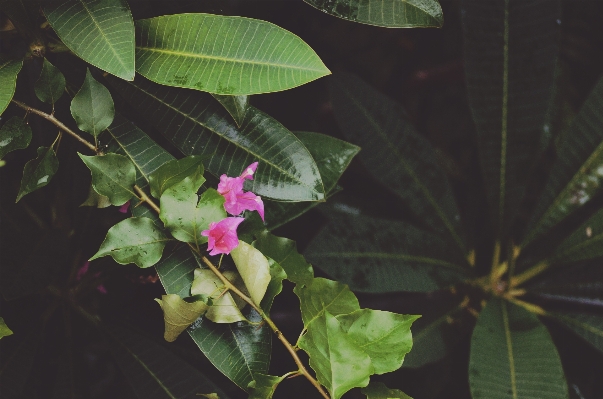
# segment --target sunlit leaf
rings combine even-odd
[[[215,99],[219,101],[233,118],[238,126],[241,126],[241,124],[244,119],[245,114],[249,105],[249,96],[245,95],[236,96],[226,95],[212,94]]]
[[[31,127],[21,118],[15,116],[4,123],[0,129],[0,160],[8,153],[18,149],[23,149],[28,147],[30,143],[32,135]]]
[[[261,252],[252,246],[240,240],[239,245],[232,250],[230,254],[252,299],[255,304],[260,304],[265,294],[271,279],[270,267],[268,260]]]
[[[549,315],[562,323],[584,339],[600,351],[603,352],[603,317],[599,315],[573,312],[554,312]]]
[[[74,53],[85,61],[101,69],[125,80],[134,80],[134,26],[128,4],[125,0],[68,0],[44,5],[44,12],[48,21],[63,43]]]
[[[9,58],[4,55],[0,55],[0,115],[3,113],[13,97],[15,92],[17,76],[23,64],[22,60],[14,60]]]
[[[210,269],[195,269],[191,290],[191,295],[202,295],[211,299],[212,303],[205,315],[206,318],[216,323],[232,323],[246,320],[240,310],[241,306],[236,302],[231,293],[227,292],[225,285]],[[223,273],[225,277],[234,284],[239,287],[242,285],[242,281],[236,273],[228,271]]]
[[[156,198],[160,198],[165,190],[182,181],[185,177],[193,176],[193,186],[200,187],[205,180],[203,177],[204,168],[202,162],[202,157],[196,156],[190,156],[182,159],[169,161],[156,170],[148,177],[151,193]]]
[[[184,299],[176,294],[163,295],[161,299],[155,299],[163,310],[165,327],[164,338],[167,342],[172,342],[191,324],[206,312],[209,306],[206,302],[202,300],[200,296]]]
[[[109,229],[105,239],[96,254],[88,260],[92,260],[109,255],[118,263],[123,265],[131,263],[135,263],[139,267],[144,268],[152,266],[160,260],[165,246],[169,238],[165,236],[161,230],[155,225],[151,219],[133,217],[122,221]]]
[[[96,192],[109,198],[111,204],[118,206],[122,205],[136,195],[132,188],[136,182],[136,171],[134,166],[128,158],[122,155],[116,154],[109,154],[98,156],[86,156],[77,153],[91,171],[92,177],[92,184]]]
[[[443,17],[442,10],[437,0],[355,0],[303,0],[307,3],[328,14],[351,21],[372,25],[393,28],[430,27],[442,27],[443,23]]]
[[[367,396],[367,399],[413,399],[401,391],[396,389],[390,389],[384,384],[380,382],[372,382],[366,387],[361,389],[362,393]]]
[[[1,338],[12,335],[14,333],[13,332],[6,324],[3,318],[1,316],[0,319],[0,338]]]
[[[502,399],[532,397],[556,399],[568,399],[568,389],[560,359],[554,344],[546,328],[535,315],[522,308],[497,298],[492,298],[481,312],[472,336],[469,371],[469,380],[472,396],[476,398]]]
[[[292,88],[322,77],[330,73],[315,52],[297,36],[273,24],[263,21],[240,17],[192,13],[157,17],[136,21],[136,71],[147,78],[160,84],[201,90],[218,94],[241,95],[279,91]]]
[[[100,83],[94,79],[88,69],[82,86],[71,102],[71,113],[77,124],[80,130],[87,132],[96,137],[112,123],[115,113],[113,100],[109,91]]]
[[[44,57],[43,66],[40,75],[34,86],[34,90],[37,97],[42,101],[54,105],[64,92],[66,83],[65,78],[61,72]]]
[[[281,266],[271,258],[268,258],[270,269],[270,282],[267,288],[266,293],[259,306],[269,315],[274,299],[282,290],[282,281],[288,277],[285,272]]]
[[[334,281],[323,278],[314,278],[310,286],[305,286],[297,285],[294,290],[299,298],[302,315],[302,319],[306,327],[313,321],[323,316],[327,311],[333,316],[350,313],[360,309],[359,303],[357,298],[350,290],[348,286]]]
[[[255,380],[251,383],[250,383],[249,387],[252,388],[248,399],[272,399],[273,396],[278,384],[284,380],[284,377],[260,374],[255,374]]]
[[[597,258],[603,256],[603,211],[602,209],[589,219],[557,247],[552,256],[551,262],[558,263],[564,263]]]
[[[27,162],[24,168],[21,184],[16,201],[17,202],[24,196],[34,191],[47,185],[58,169],[59,163],[57,158],[53,149],[49,147],[39,147],[37,150],[37,158],[34,159]]]

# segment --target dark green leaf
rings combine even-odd
[[[270,282],[267,288],[266,293],[259,306],[269,315],[274,299],[282,290],[282,281],[287,278],[286,273],[280,265],[270,258],[268,258],[270,269]]]
[[[94,189],[92,185],[90,185],[89,192],[87,199],[80,205],[80,207],[85,206],[100,208],[106,208],[112,205],[108,197],[98,194]]]
[[[362,393],[367,396],[367,399],[413,399],[401,391],[396,389],[390,389],[384,384],[380,382],[372,382],[365,388],[361,389]]]
[[[251,298],[255,304],[260,304],[265,294],[271,279],[271,274],[268,259],[258,250],[252,246],[240,240],[239,245],[232,250],[230,254],[243,281]]]
[[[191,302],[186,301],[176,294],[163,295],[161,299],[155,299],[162,309],[164,314],[164,320],[165,326],[164,339],[169,342],[173,342],[186,328],[206,312],[209,307],[207,303],[200,299]]]
[[[58,160],[52,148],[46,147],[39,147],[37,151],[38,157],[27,162],[24,168],[21,184],[16,201],[17,202],[24,196],[34,191],[47,185],[58,169],[59,165]]]
[[[23,149],[28,147],[31,141],[32,133],[30,126],[21,118],[15,116],[8,120],[4,124],[0,129],[0,160],[8,153],[18,149]]]
[[[559,1],[495,0],[491,1],[467,0],[463,4],[463,18],[465,46],[465,67],[468,96],[477,130],[479,151],[491,210],[492,219],[500,234],[506,231],[514,220],[525,190],[530,168],[535,161],[543,131],[547,129],[547,112],[552,96],[552,88],[557,57],[558,19],[560,15]]]
[[[374,372],[370,357],[345,332],[337,319],[327,311],[323,311],[307,325],[308,330],[298,343],[299,347],[307,352],[310,358],[310,365],[315,372],[319,382],[327,388],[334,399],[338,399],[345,393],[355,387],[364,387],[368,385],[370,375]]]
[[[429,142],[415,132],[414,128],[405,119],[405,112],[401,106],[353,75],[341,73],[331,79],[331,96],[336,119],[341,129],[348,139],[363,148],[359,156],[373,175],[402,198],[421,219],[439,232],[446,232],[465,254],[464,243],[460,233],[461,229],[459,214],[451,189],[445,175],[438,165],[434,151]]]
[[[13,332],[6,324],[3,318],[1,316],[0,319],[0,338],[1,338],[12,335],[14,333]]]
[[[135,85],[111,78],[111,83],[134,107],[148,115],[152,123],[186,155],[209,155],[206,166],[209,171],[216,176],[223,174],[230,176],[238,176],[251,162],[258,161],[259,165],[252,181],[247,181],[246,189],[269,198],[292,201],[315,201],[324,199],[324,187],[316,164],[308,151],[296,137],[275,120],[253,107],[249,107],[240,130],[230,116],[209,94],[193,91],[183,92],[177,89],[164,87],[142,80]]]
[[[369,309],[363,309],[336,317],[343,329],[353,341],[357,343],[357,347],[361,349],[369,355],[375,374],[382,374],[397,370],[401,367],[405,356],[412,349],[413,341],[410,327],[420,316],[398,314],[389,312]]]
[[[568,399],[568,390],[559,356],[552,340],[546,328],[535,315],[522,308],[497,298],[492,298],[481,312],[472,336],[469,372],[469,379],[472,396],[476,398],[500,399],[533,397],[537,398]]]
[[[209,269],[195,269],[194,274],[194,280],[191,287],[191,295],[201,295],[211,300],[211,305],[203,318],[210,320],[215,323],[233,323],[246,320],[241,311],[245,303],[240,303],[232,293],[228,292],[224,283]],[[230,271],[225,271],[224,276],[238,288],[244,290],[244,285],[241,278],[236,272]]]
[[[104,241],[96,254],[88,260],[92,260],[109,255],[118,263],[123,265],[131,263],[135,263],[139,267],[143,268],[152,266],[160,260],[165,246],[169,240],[151,219],[134,217],[123,221],[110,228]]]
[[[99,156],[86,156],[79,154],[80,157],[92,172],[92,184],[97,193],[101,195],[107,196],[112,204],[118,206],[122,205],[136,195],[133,190],[136,181],[136,171],[134,166],[130,160],[124,156],[116,154],[110,154]]]
[[[348,286],[334,281],[323,278],[314,278],[310,286],[306,286],[296,285],[294,291],[299,297],[303,323],[306,327],[313,321],[323,316],[327,311],[333,316],[351,313],[361,308],[356,297],[350,290]]]
[[[597,258],[603,256],[603,209],[594,215],[581,226],[557,247],[552,257],[551,263],[564,263]]]
[[[297,36],[273,24],[263,21],[240,17],[192,13],[188,14],[170,15],[136,21],[136,71],[147,78],[161,84],[200,90],[218,94],[243,95],[279,91],[289,89],[317,79],[330,73],[313,50]]]
[[[244,119],[245,114],[249,105],[249,96],[245,95],[236,96],[226,95],[212,94],[215,99],[218,100],[233,118],[238,126],[241,126],[241,124]]]
[[[134,26],[128,4],[125,0],[69,0],[45,5],[44,12],[49,22],[63,43],[74,53],[85,61],[101,69],[125,80],[133,80],[135,75],[134,66]]]
[[[167,189],[182,181],[185,177],[193,176],[193,182],[197,189],[202,185],[205,180],[203,177],[204,170],[202,162],[203,158],[198,156],[191,156],[178,160],[172,160],[164,164],[150,175],[148,177],[151,193],[156,198],[160,198],[165,191]]]
[[[381,1],[373,0],[336,0],[332,1],[326,0],[303,0],[307,3],[328,14],[351,21],[378,26],[394,28],[427,27],[442,27],[443,23],[443,17],[442,10],[437,0],[385,0]]]
[[[558,312],[554,313],[548,314],[569,328],[600,351],[603,352],[603,317],[599,315],[573,312]]]
[[[0,115],[3,113],[13,97],[15,92],[17,76],[23,64],[22,60],[12,60],[4,55],[0,55]]]
[[[336,215],[309,245],[306,255],[310,261],[333,277],[349,285],[354,290],[365,292],[385,292],[406,291],[427,292],[443,288],[466,279],[468,270],[463,269],[464,261],[450,245],[439,237],[402,222],[380,220],[368,216]]]
[[[257,240],[252,244],[266,256],[272,259],[282,267],[287,275],[287,279],[297,284],[309,286],[312,282],[314,277],[312,266],[306,262],[303,256],[298,253],[295,241],[280,237],[275,236],[268,232],[262,232],[257,235]]]
[[[94,79],[88,69],[82,86],[71,102],[71,113],[77,124],[80,130],[87,132],[96,137],[104,130],[112,124],[115,113],[113,100],[109,91],[100,83]]]
[[[65,78],[58,68],[53,65],[44,57],[43,66],[40,75],[34,86],[34,90],[38,98],[42,101],[54,105],[64,92],[66,83]]]
[[[199,398],[198,393],[217,392],[220,399],[229,399],[222,391],[204,375],[186,362],[155,342],[124,328],[112,327],[106,329],[109,348],[119,367],[128,380],[138,398],[151,399],[192,399]]]
[[[284,377],[260,374],[259,373],[255,375],[255,380],[251,383],[250,383],[249,387],[252,388],[248,399],[271,399],[279,383],[281,383],[284,379]]]

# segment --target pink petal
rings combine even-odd
[[[121,208],[117,209],[120,211],[118,212],[124,213],[124,214],[128,212],[128,209],[130,205],[130,201],[127,201],[126,203],[119,207]]]
[[[257,168],[258,164],[258,162],[254,162],[247,167],[240,176],[241,179],[248,179],[253,180],[253,176]]]
[[[80,267],[77,272],[76,277],[76,281],[78,281],[87,273],[90,263],[89,261],[86,261],[83,266]]]
[[[213,222],[210,224],[210,228],[201,232],[202,235],[208,237],[208,250],[210,251],[210,255],[216,255],[222,253],[227,254],[238,245],[238,237],[236,231],[239,224],[243,222],[244,218],[228,217],[217,223]]]
[[[236,197],[238,194],[243,192],[243,179],[239,177],[229,177],[224,174],[220,177],[220,182],[217,189],[218,193],[225,197],[226,203],[232,203],[236,202]]]
[[[245,210],[257,211],[264,221],[264,205],[262,200],[260,196],[258,196],[251,192],[246,192],[237,197],[237,204]]]
[[[107,290],[104,285],[100,284],[102,285],[99,285],[95,288],[102,294],[107,294]]]

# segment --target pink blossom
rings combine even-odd
[[[252,180],[255,172],[257,168],[258,162],[254,162],[247,167],[239,177],[229,177],[224,174],[220,177],[220,182],[217,190],[225,199],[224,209],[231,215],[239,215],[245,210],[256,210],[264,221],[264,207],[263,202],[260,197],[250,192],[243,191],[243,184],[246,179]]]
[[[210,255],[216,255],[222,253],[229,254],[231,250],[237,247],[239,242],[236,230],[239,224],[244,221],[244,218],[236,217],[228,217],[218,222],[214,222],[210,223],[209,229],[201,232],[202,236],[208,237],[208,250],[211,250]]]
[[[81,266],[78,270],[76,274],[76,281],[77,281],[81,280],[88,271],[90,263],[89,261],[86,261],[83,266]],[[99,284],[96,288],[99,292],[103,294],[107,294],[107,291],[103,284]],[[98,272],[93,275],[94,278],[98,278],[100,274],[102,273]]]
[[[241,194],[237,195],[237,199],[235,203],[225,203],[224,207],[227,212],[233,215],[237,215],[241,214],[245,210],[256,210],[264,221],[264,205],[262,200],[260,196],[258,196],[251,192],[242,192]]]
[[[128,209],[130,205],[130,201],[127,201],[127,202],[118,208],[119,212],[124,213],[124,214],[128,212]]]

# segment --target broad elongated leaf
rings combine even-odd
[[[472,336],[469,371],[469,379],[472,396],[476,398],[502,399],[534,397],[556,399],[568,399],[568,390],[560,359],[554,344],[546,328],[535,315],[524,309],[494,297],[481,312]]]
[[[492,220],[501,235],[513,221],[524,193],[529,170],[535,159],[543,130],[547,121],[547,111],[552,94],[552,88],[557,57],[558,20],[560,13],[559,1],[496,0],[492,1],[465,0],[463,4],[463,16],[465,47],[465,68],[469,101],[477,128],[479,152],[491,210]]]
[[[284,380],[284,377],[260,374],[259,373],[255,375],[255,379],[250,385],[251,391],[248,399],[272,399],[273,396],[278,384]]]
[[[258,250],[252,246],[240,240],[239,245],[231,251],[231,256],[252,299],[256,304],[260,304],[265,294],[271,279],[270,266],[267,258]]]
[[[535,284],[528,285],[529,294],[535,294],[548,300],[552,300],[579,305],[590,305],[599,306],[603,305],[603,269],[599,260],[595,260],[588,262],[579,262],[574,265],[568,265],[564,267],[557,268],[557,270],[541,279]]]
[[[206,14],[178,14],[136,21],[136,71],[147,78],[161,84],[200,90],[218,94],[241,95],[272,92],[289,89],[317,79],[330,73],[315,52],[297,36],[271,23],[247,18]]]
[[[584,339],[600,351],[603,352],[603,317],[599,315],[571,312],[558,313],[549,314],[562,323]]]
[[[553,167],[548,181],[529,225],[523,244],[525,246],[538,236],[546,232],[592,198],[603,187],[603,115],[601,111],[603,107],[603,77],[598,82],[573,122],[571,129],[565,137],[559,149],[559,157]]]
[[[2,114],[12,99],[15,92],[17,76],[22,67],[23,63],[22,60],[14,60],[9,58],[4,55],[0,55],[0,115]]]
[[[92,177],[92,184],[96,192],[109,198],[110,202],[114,205],[121,206],[131,198],[136,196],[133,188],[136,178],[136,171],[134,166],[130,160],[124,156],[116,154],[110,154],[98,156],[85,156],[78,153],[83,162],[86,164],[91,171]]]
[[[464,253],[464,243],[461,236],[458,210],[451,189],[445,176],[438,166],[434,151],[429,143],[415,132],[413,127],[404,118],[405,113],[401,106],[353,75],[343,73],[333,77],[330,86],[334,112],[338,124],[348,139],[363,148],[360,157],[374,176],[402,198],[424,222],[439,232],[446,232]]]
[[[229,399],[223,392],[203,374],[186,362],[175,355],[170,351],[151,340],[124,328],[116,327],[111,327],[106,329],[109,348],[119,367],[128,380],[138,398],[153,399],[177,398],[182,399],[196,399],[200,393],[217,393],[220,399]]]
[[[27,162],[24,168],[21,184],[16,201],[17,202],[24,196],[34,191],[47,185],[58,169],[59,165],[58,160],[52,148],[48,147],[39,147],[37,151],[38,157]]]
[[[571,261],[577,261],[597,258],[603,256],[603,210],[600,210],[581,226],[564,241],[557,248],[552,257],[551,262],[565,263]]]
[[[31,142],[32,132],[30,126],[21,118],[15,116],[4,123],[0,129],[0,159],[4,158],[6,154],[15,150],[20,149],[27,148]]]
[[[360,391],[367,396],[367,399],[413,399],[401,391],[396,389],[390,389],[384,384],[380,382],[372,382],[367,386]]]
[[[355,387],[364,387],[368,385],[370,375],[374,372],[369,355],[362,349],[346,334],[338,320],[326,310],[307,325],[308,330],[298,343],[299,347],[306,351],[310,358],[310,365],[315,372],[319,382],[327,388],[334,399],[338,399],[345,393]]]
[[[65,78],[61,72],[44,57],[43,66],[40,75],[34,87],[35,95],[42,101],[54,105],[64,92],[66,83]]]
[[[328,14],[351,21],[378,26],[394,28],[427,27],[442,27],[443,23],[443,17],[442,10],[437,0],[384,0],[380,1],[374,0],[336,0],[332,1],[326,0],[303,0],[307,3]]]
[[[356,297],[350,290],[348,286],[334,281],[323,278],[315,278],[310,286],[305,286],[297,285],[294,290],[299,298],[303,322],[306,327],[313,321],[323,316],[327,311],[333,316],[351,313],[361,308]]]
[[[199,298],[193,297],[188,300],[183,299],[176,294],[163,295],[161,299],[155,299],[159,304],[163,310],[165,327],[164,338],[167,342],[172,342],[191,324],[206,312],[209,307],[209,305]]]
[[[310,261],[336,279],[350,285],[353,290],[365,292],[385,292],[406,291],[427,292],[446,287],[466,279],[467,271],[462,267],[464,260],[454,254],[458,253],[439,237],[402,222],[385,221],[365,216],[335,215],[328,224],[312,241],[305,253]]]
[[[44,12],[50,24],[64,44],[78,56],[87,62],[109,73],[126,80],[134,80],[134,26],[128,4],[125,0],[68,0],[45,5]]]
[[[134,217],[125,220],[112,227],[108,232],[106,237],[98,251],[95,255],[89,259],[92,260],[109,255],[118,263],[123,265],[131,263],[135,263],[139,267],[143,268],[152,266],[160,260],[165,246],[169,238],[155,225],[151,219]]]
[[[275,120],[253,107],[249,107],[240,130],[225,110],[209,94],[164,87],[142,80],[135,85],[111,78],[111,82],[121,94],[123,94],[132,105],[141,111],[145,112],[166,138],[170,139],[185,155],[209,155],[206,164],[207,170],[216,176],[223,174],[230,176],[238,176],[251,162],[258,161],[259,165],[253,180],[246,180],[246,189],[264,197],[288,201],[318,201],[324,199],[324,189],[318,168],[309,152],[295,136]]]
[[[3,318],[1,316],[0,319],[0,338],[1,338],[12,335],[14,333],[13,332],[6,324]]]
[[[94,79],[88,69],[82,86],[71,102],[71,113],[77,124],[80,130],[87,132],[96,137],[112,123],[115,113],[113,100],[109,91],[100,83]]]
[[[244,119],[245,114],[249,105],[249,96],[245,95],[235,96],[230,95],[226,95],[212,94],[215,99],[219,101],[233,118],[238,126],[241,126],[241,124]]]
[[[204,182],[203,174],[204,170],[201,157],[195,156],[190,156],[179,160],[173,160],[168,162],[163,165],[148,177],[151,193],[156,198],[160,198],[164,191],[190,176],[195,176],[193,180],[197,190]]]
[[[232,293],[228,292],[223,282],[209,269],[196,269],[194,273],[194,280],[191,287],[191,295],[202,295],[212,299],[212,303],[204,317],[216,323],[233,323],[246,320],[240,310],[242,307],[234,298]],[[239,275],[231,271],[228,271],[223,274],[238,288],[244,287]]]

